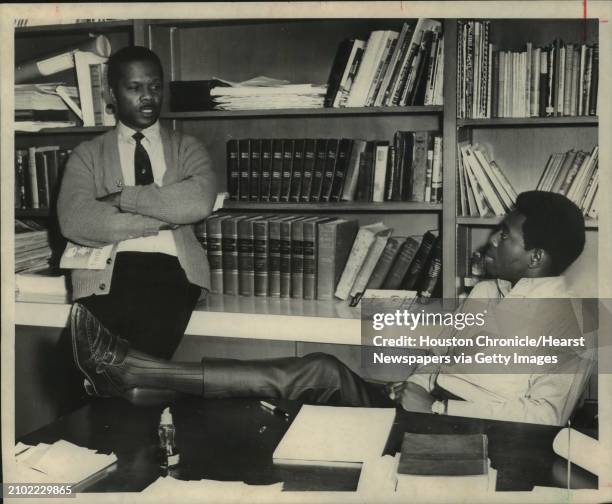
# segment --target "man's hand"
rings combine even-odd
[[[424,413],[431,413],[431,408],[435,400],[424,388],[411,382],[396,382],[386,385],[389,392],[389,397],[404,409],[408,411]]]
[[[112,193],[105,196],[101,198],[96,199],[101,202],[107,203],[119,209],[120,208],[120,204],[121,192],[115,192],[117,193]]]

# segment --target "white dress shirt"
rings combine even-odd
[[[421,386],[431,393],[436,384],[464,400],[448,400],[448,415],[555,425],[564,425],[581,395],[593,365],[594,353],[593,345],[588,343],[585,349],[550,349],[550,354],[564,354],[561,358],[563,372],[534,374],[504,373],[470,373],[470,364],[450,364],[422,367],[406,380]],[[473,289],[467,301],[488,299],[489,310],[508,307],[512,310],[520,309],[521,313],[514,313],[517,318],[537,317],[538,328],[555,337],[578,337],[583,334],[576,334],[580,326],[570,301],[560,304],[558,310],[554,310],[555,303],[548,300],[555,298],[572,298],[563,277],[523,278],[512,287],[509,282],[497,280],[479,282]],[[474,349],[445,348],[439,353],[451,355]],[[545,353],[546,349],[531,349],[524,350],[526,354]],[[504,302],[513,299],[534,299],[529,303]],[[504,348],[497,347],[492,350],[504,352]],[[487,334],[481,330],[471,335]],[[481,347],[474,351],[482,351]]]
[[[116,252],[127,251],[133,251],[155,253],[162,253],[177,256],[176,244],[171,230],[163,230],[154,236],[142,237],[120,241]],[[166,166],[162,141],[161,139],[159,121],[156,121],[153,125],[140,131],[145,137],[140,141],[150,158],[154,181],[159,187],[163,186],[163,178],[166,171]],[[136,131],[130,128],[119,121],[117,127],[120,162],[125,186],[135,186],[134,154],[136,142],[132,137]]]

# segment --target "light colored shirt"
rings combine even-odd
[[[133,251],[155,253],[162,253],[177,256],[176,246],[172,231],[164,230],[153,236],[141,237],[121,241],[118,245],[117,252],[126,251]],[[153,125],[140,131],[145,137],[140,141],[150,158],[154,181],[157,186],[162,187],[164,174],[166,173],[166,165],[158,120]],[[136,131],[119,121],[117,127],[119,154],[124,186],[135,186],[134,154],[136,142],[132,137]]]
[[[407,381],[418,384],[431,393],[436,384],[464,400],[449,400],[447,411],[449,415],[564,426],[578,401],[591,372],[594,356],[594,350],[587,337],[587,347],[578,349],[550,348],[547,353],[559,355],[559,365],[553,373],[469,373],[475,369],[467,364],[446,364],[419,368]],[[563,277],[523,278],[513,287],[506,281],[484,281],[477,284],[466,301],[475,303],[487,299],[486,305],[490,311],[507,308],[518,318],[536,321],[536,332],[560,338],[574,338],[582,336],[571,296]],[[470,352],[483,351],[483,348],[455,348],[445,348],[437,353],[449,355]],[[546,349],[527,348],[525,354],[546,353]],[[468,337],[485,334],[482,330],[475,329]],[[485,350],[496,352],[511,351],[500,347]],[[527,303],[518,303],[512,299],[534,299]],[[556,298],[571,298],[558,303],[549,300]],[[460,337],[466,337],[463,331]]]

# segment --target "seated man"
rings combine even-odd
[[[87,378],[89,391],[97,395],[131,397],[144,388],[201,395],[206,398],[257,397],[295,399],[303,402],[351,406],[388,406],[400,404],[405,410],[560,425],[567,420],[588,375],[584,365],[563,364],[562,372],[516,375],[471,374],[452,364],[417,370],[407,381],[385,387],[366,382],[334,357],[320,352],[306,356],[244,361],[240,360],[203,358],[201,363],[178,363],[156,359],[130,348],[128,342],[107,331],[95,317],[82,306],[75,304],[71,314],[71,324],[74,355],[77,365]],[[519,195],[515,209],[504,220],[499,230],[491,236],[486,253],[487,269],[496,280],[480,282],[469,299],[487,297],[498,303],[503,298],[560,298],[569,296],[560,274],[582,253],[585,241],[584,220],[578,208],[565,197],[554,193],[531,191]],[[573,312],[564,309],[550,313],[538,313],[543,321],[552,320],[544,329],[561,337],[578,326],[565,321],[566,316],[573,320]]]

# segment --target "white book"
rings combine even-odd
[[[482,188],[480,187],[472,168],[470,158],[473,155],[464,147],[462,147],[463,164],[472,194],[473,194],[474,202],[477,208],[479,216],[483,217],[487,215],[489,211]]]
[[[355,73],[355,69],[354,67],[359,65],[361,60],[358,56],[365,48],[366,42],[359,39],[355,39],[341,79],[339,87],[335,97],[334,98],[333,107],[336,108],[340,107],[344,98],[344,101],[347,97],[352,85]]]
[[[375,152],[374,175],[373,193],[372,200],[374,202],[384,202],[386,176],[388,160],[389,145],[377,145]]]
[[[95,126],[95,120],[91,76],[89,66],[91,64],[105,63],[108,59],[93,53],[77,51],[74,55],[75,66],[82,114],[83,126]]]
[[[388,31],[378,30],[371,33],[366,46],[358,72],[351,89],[346,104],[347,107],[361,107],[365,106],[368,93],[381,51],[384,46]]]
[[[410,26],[408,23],[404,23],[396,42],[395,48],[392,54],[384,75],[376,97],[374,101],[374,106],[379,106],[383,105],[387,89],[392,83],[391,78],[396,77],[399,70],[398,66],[401,62],[400,59],[409,42]]]
[[[505,177],[502,178],[498,176],[498,170],[501,172],[497,166],[492,163],[490,163],[482,148],[476,144],[473,147],[473,152],[478,160],[494,191],[499,197],[507,212],[514,206],[514,200],[511,195],[511,191],[507,190]]]
[[[506,212],[494,191],[490,183],[473,151],[471,146],[466,146],[463,148],[464,156],[464,162],[467,160],[466,164],[469,170],[477,182],[477,185],[481,188],[488,203],[495,215],[504,215]]]
[[[376,237],[374,243],[370,249],[361,267],[351,290],[350,295],[353,298],[362,294],[365,290],[368,282],[384,250],[390,236],[393,230],[389,227],[388,229],[379,233]]]

